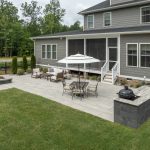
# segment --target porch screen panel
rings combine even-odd
[[[106,39],[87,39],[87,55],[90,56],[91,56],[98,59],[102,60],[106,60]]]
[[[83,54],[84,54],[84,40],[82,39],[79,39],[75,40],[69,40],[68,43],[68,53],[69,57],[70,55],[74,55],[78,53]]]

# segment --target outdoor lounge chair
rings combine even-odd
[[[44,72],[40,72],[40,68],[37,68],[33,69],[31,76],[33,78],[41,78],[41,77],[43,73]]]
[[[63,71],[64,75],[64,79],[66,79],[71,80],[72,76],[69,70],[65,70]]]
[[[54,82],[61,81],[64,79],[63,74],[63,72],[59,73],[56,73],[58,74],[51,76],[50,81],[56,81]]]
[[[99,82],[98,81],[96,85],[89,84],[88,88],[87,89],[87,95],[92,94],[96,96],[97,97],[98,96],[98,92],[97,91]]]

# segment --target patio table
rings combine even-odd
[[[83,96],[83,98],[86,94],[86,90],[88,86],[89,82],[82,82],[74,81],[69,85],[73,88],[72,89],[73,94],[80,95],[78,96]]]

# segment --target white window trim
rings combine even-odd
[[[146,6],[140,7],[140,24],[150,24],[150,22],[142,22],[142,9],[148,7],[150,7],[150,5],[148,6]]]
[[[150,68],[150,67],[142,67],[141,64],[141,45],[149,44],[150,46],[150,43],[139,43],[139,67],[142,68],[146,68],[144,69]]]
[[[103,13],[103,27],[108,27],[112,26],[112,12],[107,12]],[[105,25],[105,14],[106,14],[109,13],[110,15],[110,25],[108,26]]]
[[[45,60],[48,59],[54,60],[58,60],[57,57],[57,44],[43,44],[41,46],[41,59]],[[56,59],[53,59],[52,56],[52,45],[56,45]],[[51,47],[51,58],[47,58],[47,45],[50,45]],[[42,57],[42,46],[45,45],[46,49],[45,50],[46,55],[45,53],[45,58]]]
[[[94,22],[94,16],[95,18],[94,14],[90,15],[87,15],[87,28],[89,29],[93,29],[95,25]],[[88,22],[89,24],[88,17],[91,16],[93,17],[93,25],[94,26],[90,27],[89,26]]]
[[[126,43],[126,67],[128,67],[137,68],[139,65],[139,58],[138,60],[139,56],[139,44],[137,43]],[[133,44],[137,45],[137,66],[129,66],[128,63],[128,45],[131,45],[129,44]]]

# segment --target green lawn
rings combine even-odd
[[[150,120],[140,128],[136,130],[132,129],[116,124],[109,122],[93,116],[70,108],[56,103],[44,98],[34,95],[15,89],[0,91],[0,150],[150,150]]]

